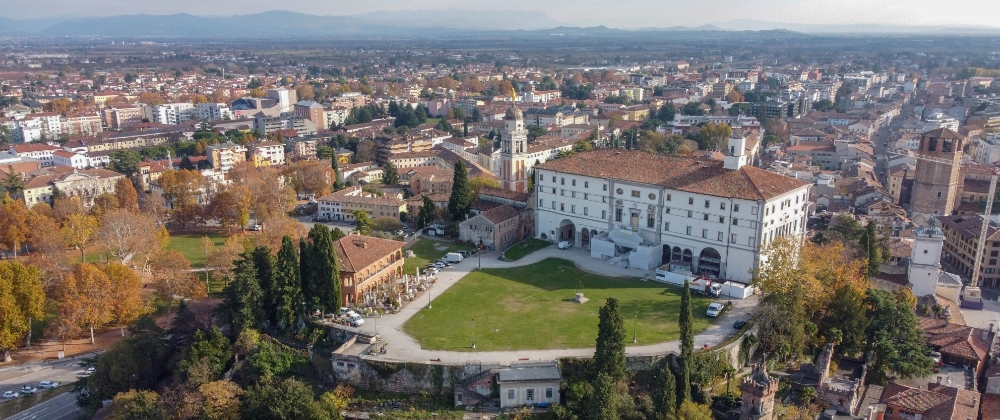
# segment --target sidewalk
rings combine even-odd
[[[552,360],[563,357],[593,357],[594,348],[478,352],[474,351],[464,352],[430,350],[422,349],[414,339],[402,331],[402,326],[409,318],[428,305],[428,298],[419,298],[407,303],[398,313],[382,317],[377,321],[379,333],[387,344],[387,353],[370,357],[380,360],[406,362],[418,362],[439,361],[446,364],[463,364],[467,362],[501,364],[530,360]],[[581,269],[606,276],[641,278],[647,275],[652,276],[654,272],[634,268],[626,269],[609,265],[602,260],[590,257],[587,250],[576,248],[560,250],[553,246],[528,255],[520,260],[511,262],[498,260],[500,252],[494,251],[471,257],[440,272],[437,277],[437,281],[431,288],[431,302],[466,275],[479,267],[481,259],[482,268],[508,268],[533,264],[547,258],[560,258],[572,261]],[[701,348],[705,345],[714,346],[732,337],[737,331],[732,326],[735,321],[748,319],[757,305],[758,299],[756,295],[744,300],[733,300],[733,307],[708,328],[695,336],[694,341],[695,348]],[[660,355],[671,352],[679,353],[679,340],[646,345],[628,345],[625,350],[627,355]],[[364,331],[374,333],[376,324],[370,320],[364,324]]]

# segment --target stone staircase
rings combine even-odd
[[[462,404],[466,406],[478,405],[490,401],[490,397],[482,395],[479,391],[484,389],[492,391],[495,374],[492,369],[486,369],[461,381],[458,385],[457,389],[461,392],[463,397]]]

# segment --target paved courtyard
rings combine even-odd
[[[378,359],[409,362],[439,361],[448,364],[481,363],[508,363],[531,360],[552,360],[562,357],[589,357],[593,355],[594,348],[539,350],[496,351],[487,352],[467,351],[439,351],[422,349],[414,339],[402,331],[402,325],[416,313],[428,305],[428,300],[425,295],[415,300],[408,302],[399,313],[387,315],[379,319],[368,319],[362,328],[364,332],[374,333],[377,325],[378,331],[386,345],[386,354],[377,355]],[[461,262],[443,270],[437,276],[438,280],[430,289],[430,303],[467,274],[481,266],[485,268],[503,268],[534,264],[547,258],[560,258],[572,261],[581,269],[606,276],[640,278],[653,276],[654,272],[632,268],[626,269],[609,265],[599,259],[591,258],[588,250],[577,248],[562,251],[555,247],[548,247],[514,262],[498,261],[499,252],[487,252],[475,257],[468,258]],[[694,347],[713,346],[726,340],[737,333],[732,324],[737,320],[747,320],[758,302],[757,295],[745,300],[733,300],[733,308],[704,331],[695,336]],[[656,355],[679,351],[679,340],[654,344],[629,345],[625,352],[630,355]]]

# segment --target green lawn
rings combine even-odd
[[[189,234],[171,235],[170,242],[167,247],[168,250],[176,250],[185,256],[191,263],[191,267],[204,267],[206,263],[206,256],[200,249],[200,244],[202,236],[208,236],[212,241],[215,246],[222,245],[226,240],[229,237],[223,234],[209,233],[207,234]]]
[[[535,238],[530,238],[513,246],[505,251],[504,256],[507,259],[511,261],[516,261],[534,252],[549,246],[553,244],[550,242]]]
[[[640,345],[669,341],[679,338],[678,320],[681,288],[656,282],[600,276],[577,269],[569,260],[550,258],[535,264],[510,269],[485,269],[471,273],[434,300],[432,309],[422,309],[403,326],[405,332],[412,336],[426,349],[462,351],[471,351],[472,318],[476,320],[476,351],[576,348],[594,347],[597,335],[598,311],[609,296],[619,300],[629,342],[633,334],[633,323],[637,321],[638,341]],[[710,299],[693,297],[694,330],[699,333],[713,322],[705,315]],[[577,292],[582,292],[590,301],[580,305],[572,300]]]
[[[404,248],[404,250],[411,250],[416,254],[416,258],[405,258],[403,269],[405,274],[414,274],[417,268],[422,270],[431,262],[435,261],[450,252],[465,251],[473,251],[472,247],[454,243],[446,240],[439,240],[427,238],[421,238]]]

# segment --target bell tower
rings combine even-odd
[[[504,118],[504,128],[501,134],[501,185],[503,189],[526,193],[527,185],[527,170],[526,166],[527,154],[527,132],[524,127],[524,120],[522,111],[514,104],[506,112]]]

